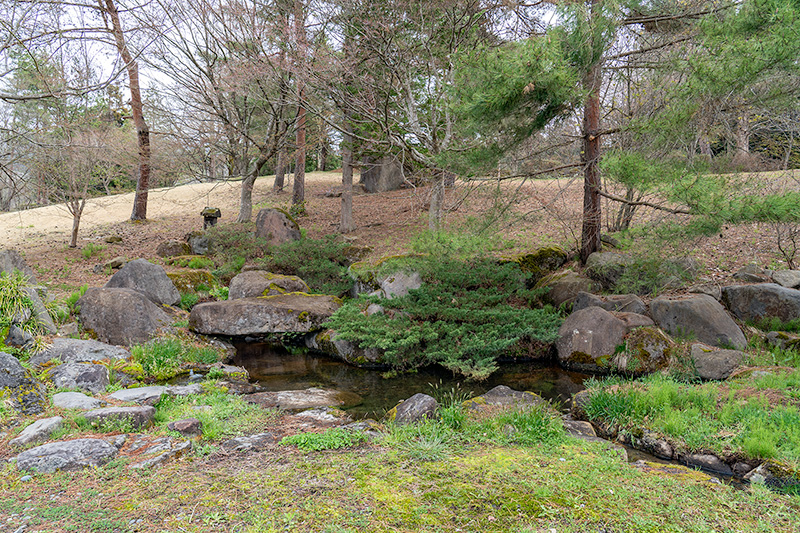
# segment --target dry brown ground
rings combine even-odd
[[[23,211],[0,214],[0,247],[20,251],[42,280],[58,291],[67,292],[85,283],[95,286],[104,284],[108,275],[92,273],[93,266],[113,257],[156,259],[156,246],[165,239],[182,239],[188,232],[203,227],[200,212],[206,206],[220,207],[223,215],[220,224],[233,223],[238,212],[239,183],[201,183],[151,191],[148,206],[148,222],[134,223],[128,221],[134,195],[126,194],[94,199],[88,202],[82,219],[78,249],[67,248],[71,217],[63,206],[51,206]],[[508,252],[557,243],[574,250],[579,239],[583,184],[578,177],[499,184],[493,181],[458,185],[448,191],[446,227],[478,226],[487,221],[499,241],[508,242]],[[371,246],[373,258],[406,250],[411,237],[427,227],[427,205],[429,192],[427,187],[410,187],[397,191],[375,194],[357,194],[354,199],[354,215],[358,228],[352,235],[358,244]],[[704,280],[724,283],[738,267],[753,262],[763,266],[780,266],[774,229],[767,225],[744,225],[726,227],[720,235],[680,243],[655,251],[665,258],[690,253],[704,265]],[[299,221],[313,238],[337,231],[341,200],[327,194],[337,189],[340,172],[307,174],[306,194],[308,215]],[[290,205],[290,189],[278,194],[271,193],[272,177],[258,179],[254,194],[254,214],[259,207]],[[105,247],[98,256],[86,258],[82,252],[90,242]],[[665,215],[651,210],[638,216],[656,221]],[[121,244],[105,244],[105,238],[114,235],[122,238]],[[615,206],[606,206],[606,213],[612,212]]]

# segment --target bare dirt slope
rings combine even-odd
[[[222,210],[221,224],[232,224],[238,213],[240,183],[217,182],[192,184],[150,191],[147,223],[132,223],[129,219],[133,201],[132,193],[89,200],[82,217],[78,249],[67,249],[72,220],[65,207],[57,205],[23,211],[0,214],[0,248],[12,248],[22,253],[44,282],[67,292],[85,283],[91,286],[103,284],[109,276],[93,273],[93,267],[113,257],[154,259],[157,245],[165,239],[183,239],[188,232],[202,228],[201,210],[208,205]],[[580,217],[583,193],[581,179],[576,177],[539,180],[531,182],[497,182],[459,183],[447,192],[446,227],[486,228],[498,243],[506,243],[507,251],[532,249],[542,245],[557,244],[574,250],[580,238]],[[409,184],[408,188],[385,193],[355,195],[354,216],[358,229],[351,236],[357,243],[372,247],[374,257],[406,250],[410,238],[427,227],[428,188]],[[653,253],[669,257],[679,254],[692,254],[706,267],[704,275],[707,281],[723,282],[740,266],[752,262],[765,266],[782,266],[777,248],[774,228],[768,225],[727,226],[720,235],[675,243],[670,249],[656,249]],[[307,216],[299,220],[312,238],[336,232],[342,200],[334,195],[341,178],[340,172],[317,172],[306,175]],[[255,214],[259,208],[277,206],[289,208],[291,195],[291,183],[282,193],[272,193],[272,176],[257,180],[253,197]],[[636,216],[659,223],[665,215],[651,210]],[[88,257],[86,248],[89,243],[104,247],[98,254]],[[106,244],[105,239],[110,236],[122,237],[120,244]],[[613,215],[616,205],[608,205],[604,217]]]

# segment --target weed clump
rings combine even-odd
[[[341,428],[331,428],[322,433],[315,433],[311,432],[301,433],[284,437],[281,441],[281,444],[295,446],[306,451],[317,451],[333,449],[339,449],[357,445],[366,440],[366,436],[363,432],[352,431]]]
[[[144,376],[161,380],[170,378],[179,373],[187,363],[210,364],[218,362],[220,358],[219,349],[207,346],[196,346],[177,337],[162,337],[131,348],[131,356],[133,361],[141,366]]]

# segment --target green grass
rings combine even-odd
[[[156,406],[155,425],[165,428],[168,422],[185,418],[197,418],[202,424],[203,440],[209,442],[244,434],[255,434],[263,431],[274,423],[278,415],[276,411],[267,409],[245,401],[241,397],[229,394],[223,390],[207,384],[208,392],[202,395],[193,395],[182,397],[163,397]]]
[[[725,457],[738,455],[758,459],[775,459],[797,468],[800,464],[800,410],[791,402],[800,397],[800,369],[791,372],[774,371],[762,376],[744,376],[722,384],[710,383],[695,385],[680,383],[668,377],[655,375],[627,384],[615,379],[588,382],[591,396],[585,411],[590,420],[619,427],[636,435],[647,429],[665,437],[678,449],[691,452],[708,450]],[[772,397],[783,397],[784,401],[769,403],[767,393]]]
[[[296,434],[284,437],[281,441],[281,445],[294,446],[302,450],[309,451],[316,451],[338,449],[350,447],[354,446],[366,440],[366,436],[361,432],[352,431],[341,428],[331,428],[321,433],[309,432]]]
[[[101,252],[105,249],[105,246],[96,244],[90,242],[85,245],[81,251],[81,254],[85,260],[91,260],[94,256],[99,256]]]
[[[132,360],[141,366],[145,377],[150,377],[161,380],[173,377],[183,369],[186,363],[212,364],[220,361],[220,350],[209,346],[196,346],[177,337],[161,337],[145,344],[131,347]]]

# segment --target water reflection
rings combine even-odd
[[[327,357],[310,354],[289,354],[285,349],[268,344],[254,343],[237,344],[236,364],[243,366],[249,371],[252,380],[256,381],[265,389],[271,391],[304,389],[310,387],[331,388],[355,393],[364,398],[363,404],[347,410],[354,417],[379,418],[399,401],[419,392],[432,393],[431,384],[439,384],[446,391],[460,383],[460,388],[479,395],[500,384],[516,389],[535,392],[558,405],[568,407],[571,395],[583,389],[583,381],[587,375],[567,371],[555,366],[527,363],[502,365],[499,371],[485,381],[479,383],[466,381],[439,367],[433,367],[387,379],[379,371],[359,369]]]

